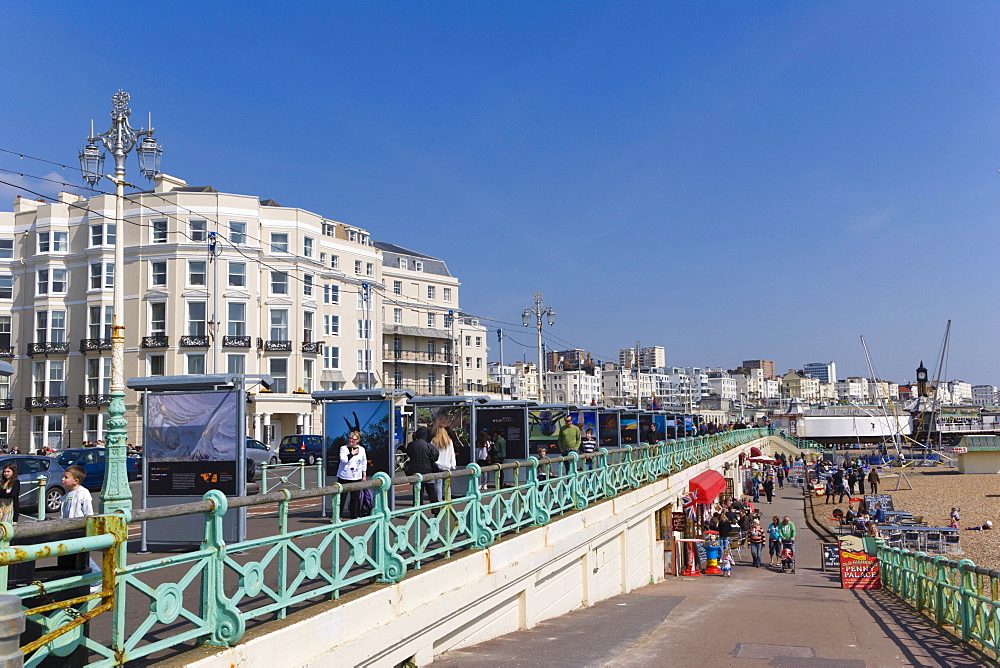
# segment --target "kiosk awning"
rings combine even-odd
[[[759,447],[755,446],[750,447],[750,452],[749,456],[752,457],[762,456],[762,451]]]
[[[725,478],[719,473],[713,470],[708,470],[696,476],[690,480],[689,489],[698,493],[698,504],[704,504],[714,502],[718,496],[726,487]]]

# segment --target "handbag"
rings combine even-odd
[[[371,488],[367,488],[359,491],[359,516],[366,516],[370,515],[374,507],[374,490]]]

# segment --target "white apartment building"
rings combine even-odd
[[[972,390],[972,384],[961,380],[948,381],[948,388],[952,398],[952,402],[956,404],[972,404],[973,395]]]
[[[488,366],[488,372],[489,380],[499,386],[499,390],[497,399],[503,399],[520,400],[520,384],[517,377],[517,371],[515,367],[510,365],[501,365],[497,362],[490,362]]]
[[[828,362],[816,362],[806,364],[803,368],[803,372],[813,378],[834,384],[837,382],[836,363],[832,361]]]
[[[725,400],[735,401],[740,398],[737,380],[732,377],[729,372],[723,369],[707,369],[707,379],[710,389],[710,393],[718,396]]]
[[[868,396],[871,402],[877,402],[880,400],[899,401],[899,385],[891,381],[868,379]]]
[[[584,370],[547,371],[544,376],[545,388],[545,402],[550,403],[563,403],[579,405],[588,405],[592,402],[600,403],[602,399],[603,385],[602,387],[603,377],[599,369],[591,374]]]
[[[511,365],[514,371],[511,382],[517,384],[516,394],[518,399],[539,401],[538,367],[536,363],[526,362],[517,362]]]
[[[644,370],[657,369],[665,366],[665,348],[661,346],[655,346],[651,347],[638,347],[638,366]],[[636,366],[637,352],[637,348],[620,349],[619,356],[619,365],[626,368],[633,368]]]
[[[866,379],[858,377],[849,377],[841,381],[838,381],[835,385],[838,400],[848,403],[866,403],[869,399],[869,387]]]
[[[993,406],[997,405],[997,387],[990,385],[977,385],[972,387],[972,400],[974,404],[981,406]]]

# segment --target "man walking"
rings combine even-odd
[[[561,455],[565,457],[574,452],[578,453],[581,446],[582,438],[582,434],[580,428],[573,423],[573,419],[571,415],[567,414],[564,419],[564,423],[560,428],[558,434],[557,441]],[[566,461],[563,467],[564,471],[564,475],[570,473],[570,462]]]
[[[877,470],[873,465],[871,470],[868,476],[868,480],[870,487],[872,495],[878,494],[878,487],[880,482],[880,478]]]

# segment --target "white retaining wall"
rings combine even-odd
[[[722,472],[724,462],[735,462],[739,452],[747,450],[750,443],[670,477],[535,528],[507,538],[484,550],[476,551],[425,570],[408,572],[403,581],[325,610],[301,621],[289,621],[264,636],[247,638],[240,644],[189,664],[203,667],[344,666],[354,665],[393,666],[413,657],[419,665],[428,664],[436,654],[535,626],[539,622],[663,579],[664,544],[656,540],[655,511],[679,500],[692,477],[710,468]],[[768,438],[754,444],[765,446]]]

